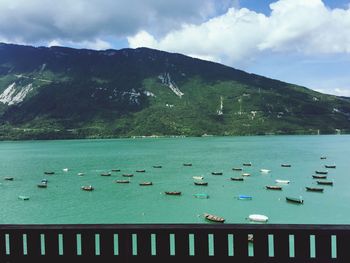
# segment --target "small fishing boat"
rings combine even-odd
[[[192,178],[196,180],[202,180],[205,178],[202,176],[193,176]]]
[[[244,195],[241,195],[237,196],[237,199],[240,200],[252,200],[253,197],[252,196]]]
[[[4,177],[4,180],[13,181],[14,178],[12,177]]]
[[[322,185],[333,185],[333,181],[317,181],[317,184]]]
[[[181,192],[177,191],[166,191],[165,194],[168,195],[181,195]]]
[[[269,185],[265,187],[267,188],[265,189],[272,190],[282,190],[282,186],[274,185]]]
[[[44,174],[48,175],[52,175],[56,173],[52,171],[45,171]]]
[[[121,176],[126,177],[133,177],[135,175],[131,174],[124,174]]]
[[[302,197],[286,197],[286,201],[295,203],[302,204],[304,203],[304,199],[303,201]]]
[[[321,156],[320,159],[327,159],[327,157],[325,156]]]
[[[251,174],[249,173],[243,173],[242,176],[245,177],[251,176]]]
[[[80,176],[84,176],[84,173],[80,172],[76,175]]]
[[[82,186],[81,189],[85,191],[92,191],[95,189],[90,185],[88,186]]]
[[[281,167],[291,167],[291,164],[281,164]]]
[[[192,163],[184,163],[183,166],[192,166]]]
[[[240,177],[231,177],[230,179],[233,181],[244,181],[244,178]]]
[[[21,200],[29,200],[30,197],[28,196],[20,195],[17,197]]]
[[[128,180],[118,180],[114,181],[117,183],[121,183],[125,184],[126,183],[130,183],[130,181]]]
[[[328,171],[320,171],[316,170],[315,173],[318,174],[328,174]]]
[[[109,172],[104,172],[106,173],[102,173],[99,175],[104,176],[111,176],[111,173]]]
[[[162,168],[162,166],[160,165],[154,165],[153,168]]]
[[[235,167],[231,169],[234,171],[241,171],[244,169],[239,167]]]
[[[68,172],[70,170],[68,168],[64,168],[62,169],[64,172]]]
[[[224,223],[225,221],[225,219],[221,217],[214,215],[205,213],[204,215],[205,219],[209,220],[210,221],[220,223]]]
[[[288,180],[284,180],[279,179],[275,180],[276,183],[283,184],[288,184],[291,182]]]
[[[120,172],[122,170],[118,169],[111,169],[112,172]]]
[[[208,199],[209,197],[209,195],[204,193],[197,193],[199,194],[194,194],[195,199],[196,198],[203,199]]]
[[[47,185],[48,181],[47,179],[43,179],[42,178],[41,183],[46,183]]]
[[[322,192],[325,190],[323,188],[313,187],[305,187],[307,191],[318,192]]]
[[[143,173],[147,171],[143,169],[139,170],[136,170],[136,172],[141,173]]]
[[[210,174],[215,175],[223,175],[223,172],[213,172]]]
[[[250,221],[259,222],[266,222],[268,221],[268,217],[264,215],[256,214],[252,214],[248,216],[248,218]]]
[[[327,179],[327,175],[313,175],[311,176],[315,179]]]
[[[252,166],[252,163],[250,162],[248,163],[243,163],[243,166]]]
[[[209,184],[206,182],[194,182],[195,185],[200,186],[206,186]]]
[[[266,169],[260,169],[260,172],[263,173],[268,173],[272,170]]]
[[[43,182],[39,184],[37,184],[38,189],[39,188],[47,188],[47,183],[43,183]]]
[[[151,182],[143,182],[138,185],[143,186],[150,186],[154,184]]]
[[[336,165],[325,165],[325,168],[330,168],[335,169],[336,167]]]

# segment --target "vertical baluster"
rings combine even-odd
[[[23,257],[23,232],[19,230],[10,230],[9,233],[10,252],[11,259],[12,258],[18,258]]]
[[[124,229],[122,230],[118,230],[117,235],[118,233],[118,248],[119,252],[118,259],[120,259],[122,263],[123,262],[129,262],[129,261],[132,256],[132,231],[129,229]]]
[[[274,239],[274,254],[277,261],[283,262],[287,262],[287,260],[292,260],[290,259],[289,246],[289,233],[285,230],[278,230],[278,229],[273,231]]]
[[[330,232],[325,230],[326,231],[324,231],[317,233],[315,243],[316,241],[316,256],[317,260],[321,260],[321,261],[325,260],[326,261],[331,259],[331,234]]]
[[[220,259],[228,259],[228,234],[226,230],[215,230],[214,232],[213,230],[214,236],[214,257],[216,260],[217,261]]]
[[[75,258],[77,257],[77,231],[75,230],[66,229],[62,232],[63,236],[63,253],[64,257]]]
[[[95,256],[96,255],[95,240],[95,231],[93,230],[88,229],[86,230],[79,231],[81,234],[81,239],[82,253],[82,257],[91,258],[91,256]]]
[[[202,259],[204,260],[208,258],[209,257],[208,248],[208,232],[205,229],[194,231],[194,253],[197,261]]]
[[[234,260],[238,262],[243,261],[241,262],[246,262],[249,260],[248,255],[248,232],[245,230],[237,230],[233,233],[234,237]]]
[[[137,256],[143,258],[141,259],[146,259],[151,257],[151,232],[149,231],[142,231],[143,230],[135,232],[137,235],[137,245],[138,251]]]
[[[2,230],[0,232],[0,258],[4,258],[3,259],[7,257],[6,252],[6,242],[5,237],[6,231]]]
[[[41,234],[39,230],[28,230],[27,232],[26,230],[27,238],[27,253],[28,257],[35,258],[41,257],[41,241],[40,234]]]
[[[187,258],[189,255],[189,232],[188,234],[187,230],[177,229],[177,230],[175,233],[175,256],[178,258]]]
[[[306,262],[310,260],[310,232],[309,232],[306,230],[297,230],[295,233],[295,258],[297,262]]]
[[[56,230],[44,230],[40,231],[44,234],[45,246],[45,258],[54,258],[58,256],[59,254],[58,235],[58,231]]]
[[[263,262],[267,261],[268,257],[268,233],[265,231],[259,230],[255,230],[253,234],[254,255],[254,259],[258,262],[259,261]]]
[[[110,259],[110,262],[114,256],[114,239],[113,234],[114,236],[114,230],[112,229],[106,229],[108,230],[99,231],[100,237],[100,256],[106,259]]]
[[[156,234],[156,253],[157,259],[161,261],[169,259],[171,257],[170,254],[170,232],[167,230],[154,230],[156,231],[152,231]]]
[[[342,260],[339,262],[350,262],[350,231],[348,230],[342,230],[335,232],[336,234],[337,254],[337,260]]]

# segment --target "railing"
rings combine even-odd
[[[237,262],[241,263],[248,262],[258,263],[263,262],[293,262],[297,263],[316,262],[339,262],[350,263],[350,225],[298,225],[248,224],[146,224],[134,225],[125,224],[121,225],[0,225],[0,262],[67,262],[178,262],[182,263],[189,262]],[[248,236],[253,237],[253,241],[248,241]]]

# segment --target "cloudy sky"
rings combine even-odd
[[[129,47],[134,48],[144,46],[172,52],[177,52],[204,59],[215,61],[247,71],[301,85],[330,94],[350,96],[350,0],[73,0],[0,0],[0,42],[50,46],[59,45],[80,48],[105,49],[112,48],[118,49]]]

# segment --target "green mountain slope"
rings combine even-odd
[[[289,134],[306,134],[348,132],[350,128],[350,99],[322,94],[302,87],[248,73],[215,63],[192,58],[179,54],[174,54],[145,48],[101,51],[81,50],[59,47],[50,48],[0,44],[0,139],[98,138],[103,137],[144,136],[155,135],[184,135],[197,136],[205,134],[218,135]]]

